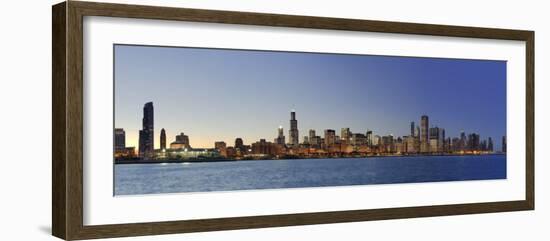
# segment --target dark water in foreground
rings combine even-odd
[[[482,156],[430,156],[408,157],[380,157],[329,159],[274,160],[221,162],[205,163],[151,164],[135,164],[115,165],[115,195],[166,193],[220,191],[287,188],[339,186],[374,184],[406,183],[448,181],[500,179],[506,179],[506,155],[484,155]]]

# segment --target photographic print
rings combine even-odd
[[[438,58],[278,51],[131,45],[115,44],[114,49],[114,195],[126,195],[323,187],[506,179],[506,61],[498,60]]]

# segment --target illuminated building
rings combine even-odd
[[[168,157],[166,158],[175,159],[184,159],[182,160],[189,159],[196,160],[196,159],[200,160],[201,159],[214,159],[222,157],[217,149],[200,148],[196,149],[192,148],[184,148],[182,149],[167,149],[157,154],[158,155],[162,155]]]
[[[480,137],[479,135],[475,133],[472,133],[468,135],[467,149],[470,151],[476,151],[480,150]]]
[[[285,137],[283,133],[283,127],[281,126],[279,126],[278,131],[278,135],[276,139],[275,137],[275,143],[281,145],[285,146]]]
[[[429,120],[427,115],[422,115],[424,116],[421,116],[420,135],[421,148],[421,152],[426,153],[424,152],[429,152],[429,127]]]
[[[341,138],[342,142],[347,144],[350,143],[351,137],[351,133],[350,128],[341,128]]]
[[[367,145],[367,139],[366,135],[359,133],[355,133],[351,134],[351,139],[350,141],[351,145],[356,146]]]
[[[294,110],[292,110],[291,113],[290,125],[289,136],[289,145],[294,146],[298,146],[299,142],[299,138],[298,125],[296,118],[296,114]]]
[[[273,156],[281,154],[281,146],[275,143],[268,142],[267,143],[265,139],[260,139],[260,141],[253,143],[251,144],[252,154],[257,155],[264,155]]]
[[[324,132],[324,144],[328,146],[335,144],[336,138],[335,130],[330,129],[326,129]]]
[[[217,141],[216,143],[215,141],[214,147],[215,145],[215,149],[217,149],[221,156],[225,157],[229,156],[227,154],[227,147],[225,142],[221,141]]]
[[[136,157],[135,148],[136,147],[125,147],[123,148],[119,148],[115,149],[115,151],[114,155],[115,159],[121,159],[134,158]]]
[[[429,128],[429,151],[432,152],[437,152],[439,151],[440,141],[440,129],[437,127],[432,127],[434,128]]]
[[[164,128],[161,129],[160,138],[160,149],[162,150],[166,149],[166,133]]]
[[[144,105],[143,109],[142,128],[139,132],[139,156],[144,159],[149,159],[153,157],[154,153],[154,110],[152,102],[149,102]]]
[[[170,149],[183,149],[187,148],[187,149],[191,148],[190,144],[189,137],[183,133],[181,133],[175,137],[175,141],[170,144]]]
[[[409,136],[404,139],[405,147],[405,152],[410,153],[415,153],[419,152],[419,143],[418,139],[414,136]]]
[[[367,145],[370,147],[372,147],[373,143],[373,137],[372,132],[371,130],[367,130],[366,135],[367,141]]]

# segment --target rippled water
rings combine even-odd
[[[115,165],[115,195],[167,193],[219,191],[311,187],[403,183],[471,180],[506,179],[506,155],[484,155],[482,156],[432,156],[410,157],[380,157],[358,158],[325,159],[277,160],[243,161],[200,163],[156,164],[129,164]]]

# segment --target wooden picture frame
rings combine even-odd
[[[223,230],[257,228],[334,223],[437,216],[528,210],[533,210],[535,201],[534,173],[534,31],[529,31],[423,24],[316,17],[205,10],[101,3],[69,1],[53,5],[52,24],[53,28],[52,55],[53,62],[52,71],[53,136],[52,159],[52,231],[54,236],[68,240],[166,234]],[[526,65],[526,144],[526,165],[525,196],[524,200],[516,200],[482,203],[357,210],[276,215],[194,220],[88,226],[83,224],[83,22],[83,16],[104,16],[122,18],[133,18],[269,26],[392,33],[522,41],[526,43],[525,55]]]

